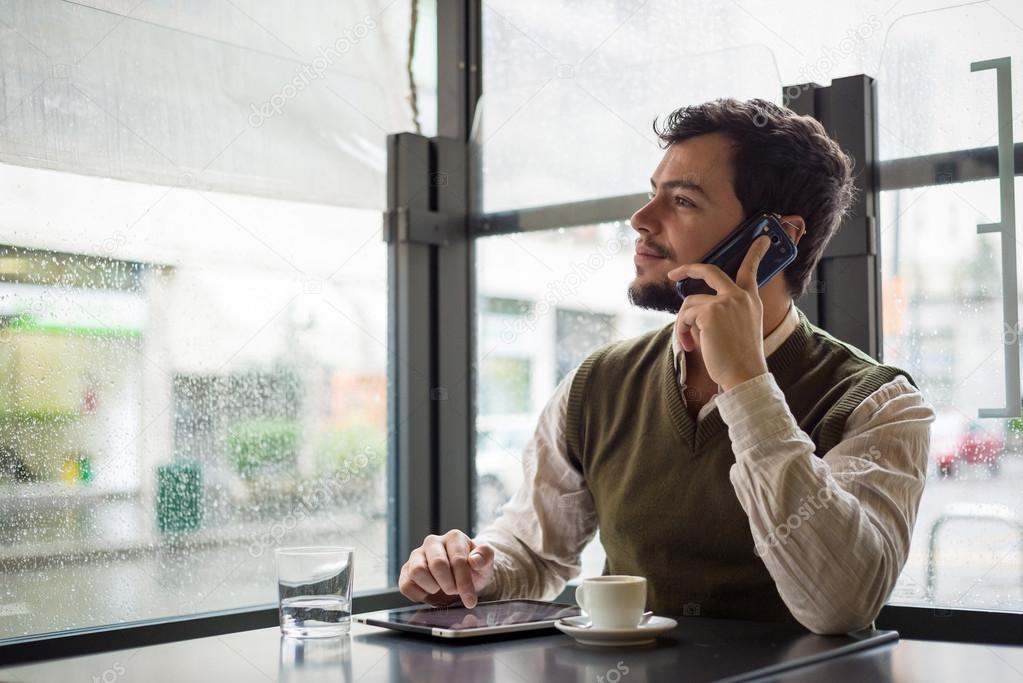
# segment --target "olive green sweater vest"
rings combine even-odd
[[[640,337],[602,347],[582,361],[572,382],[567,411],[566,437],[569,457],[583,475],[594,500],[602,544],[606,552],[605,574],[641,575],[648,578],[648,608],[659,614],[794,622],[762,560],[755,553],[749,522],[728,476],[735,459],[727,429],[716,408],[697,424],[685,408],[675,373],[670,324]],[[799,326],[766,360],[801,430],[810,435],[819,458],[840,441],[848,415],[870,394],[901,373],[914,382],[907,372],[881,363],[814,326],[798,308]]]

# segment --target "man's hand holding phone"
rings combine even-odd
[[[400,572],[398,586],[401,593],[415,602],[426,602],[435,606],[446,606],[461,600],[462,604],[472,609],[477,603],[477,594],[489,584],[493,577],[495,551],[493,547],[485,543],[477,544],[464,533],[458,530],[452,530],[441,536],[433,535],[427,536],[422,545],[413,551]]]
[[[761,260],[772,244],[767,235],[761,235],[753,243],[742,262],[734,281],[717,266],[704,263],[685,264],[666,273],[674,281],[687,277],[700,278],[715,290],[715,294],[696,294],[685,297],[677,317],[675,329],[682,346],[687,353],[699,348],[709,377],[726,391],[743,382],[768,371],[763,349],[763,307],[759,294],[756,275]]]

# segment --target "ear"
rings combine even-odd
[[[796,246],[805,233],[806,229],[805,222],[801,216],[793,215],[781,216],[782,227]]]

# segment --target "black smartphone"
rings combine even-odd
[[[740,266],[753,242],[762,235],[766,234],[770,237],[771,245],[759,264],[757,276],[758,287],[762,286],[793,261],[797,254],[797,248],[783,228],[778,215],[767,211],[758,211],[745,220],[715,246],[702,258],[700,262],[716,265],[734,281]],[[694,294],[714,294],[715,292],[704,280],[697,278],[686,278],[676,282],[676,290],[681,298]]]

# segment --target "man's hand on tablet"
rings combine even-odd
[[[490,583],[493,574],[494,548],[487,544],[477,544],[460,530],[451,530],[442,536],[432,535],[426,537],[423,544],[412,552],[400,572],[398,586],[401,593],[413,601],[424,602],[437,606],[445,606],[460,600],[467,607],[474,607],[477,603],[477,593]]]

